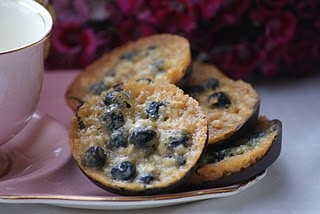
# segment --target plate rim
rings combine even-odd
[[[82,196],[49,194],[21,195],[0,195],[0,203],[27,204],[46,204],[64,207],[106,210],[124,210],[138,208],[146,208],[164,206],[191,202],[208,199],[225,197],[237,194],[250,187],[265,177],[268,171],[266,170],[243,183],[223,187],[213,188],[176,193],[156,195],[146,196]]]

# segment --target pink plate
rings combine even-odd
[[[229,196],[238,193],[252,185],[265,176],[265,172],[244,183],[218,188],[205,189],[200,191],[191,191],[176,193],[151,196],[120,196],[110,193],[99,188],[88,180],[79,169],[71,157],[71,153],[69,148],[67,130],[55,120],[50,117],[40,113],[35,113],[31,121],[22,132],[14,138],[8,143],[3,146],[3,150],[7,153],[12,161],[11,169],[8,174],[0,179],[0,202],[17,203],[43,203],[62,206],[83,208],[90,209],[128,209],[152,207],[165,206],[212,198]]]
[[[68,84],[75,75],[75,72],[58,72],[45,75],[42,93],[38,107],[41,111],[47,114],[36,113],[26,128],[8,143],[3,146],[3,150],[8,153],[12,161],[11,171],[4,177],[0,178],[0,203],[41,203],[69,207],[110,210],[145,208],[164,206],[221,197],[230,196],[241,192],[254,184],[260,180],[266,175],[266,170],[261,174],[256,176],[245,182],[229,186],[176,193],[150,196],[121,196],[110,193],[98,187],[90,181],[80,170],[72,158],[68,142],[68,135],[67,126],[73,113],[65,104],[63,95]]]

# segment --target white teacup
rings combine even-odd
[[[51,33],[53,25],[53,21],[49,12],[38,3],[32,0],[0,0],[0,146],[7,142],[22,130],[31,118],[35,111],[41,91],[44,66],[44,43]],[[5,159],[5,155],[0,151],[0,176],[8,164]]]

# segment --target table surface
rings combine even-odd
[[[146,213],[176,213],[246,213],[319,213],[320,207],[320,144],[319,140],[320,132],[320,75],[316,74],[311,77],[298,79],[265,83],[254,85],[262,100],[260,114],[265,115],[270,119],[280,119],[283,124],[283,145],[281,154],[277,161],[269,168],[267,176],[259,182],[245,191],[233,196],[202,201],[179,205],[157,208],[119,211],[89,210],[65,208],[48,205],[32,204],[0,204],[0,213],[14,214],[19,213],[28,213],[32,214],[53,213],[59,214],[72,213],[82,214],[119,213],[135,214]],[[73,112],[65,105],[63,95],[68,84],[78,71],[53,71],[45,73],[43,88],[38,108],[37,109],[50,115],[66,127]],[[52,114],[57,107],[64,109],[58,114]]]

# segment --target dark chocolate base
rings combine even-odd
[[[257,162],[253,165],[241,171],[219,179],[214,181],[201,184],[197,185],[193,184],[184,185],[179,188],[180,193],[182,191],[197,190],[209,188],[214,188],[227,186],[240,183],[244,183],[250,179],[260,174],[266,170],[270,166],[275,162],[280,155],[281,151],[282,143],[282,122],[276,119],[272,121],[276,122],[276,128],[279,134],[275,137],[274,141],[269,149],[265,155]]]

